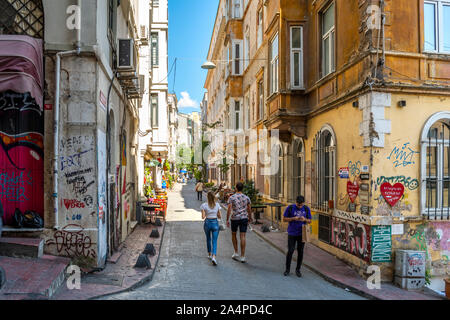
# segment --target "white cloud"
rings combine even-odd
[[[195,108],[199,108],[199,103],[191,98],[189,93],[185,91],[186,92],[181,92],[181,94],[182,98],[178,101],[178,108],[184,108],[188,107]]]

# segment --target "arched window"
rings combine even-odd
[[[421,200],[422,214],[433,220],[448,220],[450,217],[450,113],[444,112],[435,115],[430,118],[425,126],[422,136],[421,169],[422,176],[421,193]],[[410,183],[410,189],[414,187]]]
[[[44,14],[42,2],[41,0],[0,0],[0,34],[28,35],[35,38],[44,39]]]
[[[304,146],[302,140],[296,140],[293,145],[292,156],[292,180],[291,197],[291,201],[294,202],[299,195],[304,195]]]
[[[315,145],[313,148],[313,154],[314,168],[315,184],[314,189],[315,193],[314,202],[314,206],[319,209],[326,211],[330,208],[331,201],[334,205],[336,190],[335,186],[336,178],[336,170],[335,166],[336,160],[336,141],[334,133],[330,126],[326,126],[315,136]]]

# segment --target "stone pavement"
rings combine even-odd
[[[126,291],[137,287],[151,280],[154,274],[160,252],[160,245],[164,235],[164,229],[165,223],[163,222],[163,227],[158,227],[151,225],[138,225],[134,231],[128,236],[123,245],[120,256],[115,263],[107,263],[105,269],[100,272],[96,272],[82,276],[80,290],[69,290],[65,282],[51,300],[84,300],[96,298],[107,295]],[[135,269],[134,266],[139,255],[144,249],[147,243],[152,243],[156,250],[156,255],[149,258],[152,268],[148,270],[146,269]],[[160,236],[159,238],[149,238],[150,234],[153,229],[158,229]]]
[[[410,291],[404,290],[390,283],[382,283],[380,290],[374,289],[372,290],[368,289],[366,281],[358,273],[345,263],[334,256],[308,242],[305,247],[303,264],[327,280],[341,287],[345,287],[354,292],[370,299],[389,300],[445,300],[445,297],[440,296],[428,289],[420,291]],[[270,244],[284,254],[287,252],[287,232],[272,232],[264,233],[260,230],[262,225],[257,226],[252,225],[254,233]],[[270,221],[263,219],[259,219],[259,221],[270,226]],[[296,261],[297,252],[292,259]]]
[[[285,260],[285,256],[266,242],[261,239],[253,232],[247,233],[247,257],[248,263],[244,264],[230,259],[233,252],[231,241],[231,234],[229,229],[220,233],[218,247],[218,266],[214,267],[207,257],[205,238],[201,216],[199,209],[201,202],[196,200],[193,183],[180,186],[169,195],[169,207],[164,238],[162,243],[160,260],[152,282],[144,285],[132,291],[101,298],[111,300],[267,300],[271,299],[282,300],[308,300],[317,299],[350,300],[365,299],[360,296],[338,287],[330,283],[307,268],[302,269],[303,277],[299,278],[292,274],[288,277],[283,276]]]

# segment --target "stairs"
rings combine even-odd
[[[61,285],[63,285],[66,275],[66,270],[72,259],[47,255],[43,255],[44,244],[44,240],[36,238],[0,238],[0,267],[4,269],[6,280],[3,287],[0,288],[0,300],[45,299],[50,299]]]
[[[12,257],[19,258],[40,258],[43,256],[44,244],[44,240],[40,239],[32,238],[0,238],[0,256]]]

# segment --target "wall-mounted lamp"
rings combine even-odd
[[[352,104],[354,108],[358,108],[359,106],[359,102],[358,101],[354,101]]]
[[[398,107],[402,107],[400,108],[406,107],[406,101],[404,100],[400,100],[398,103]]]

